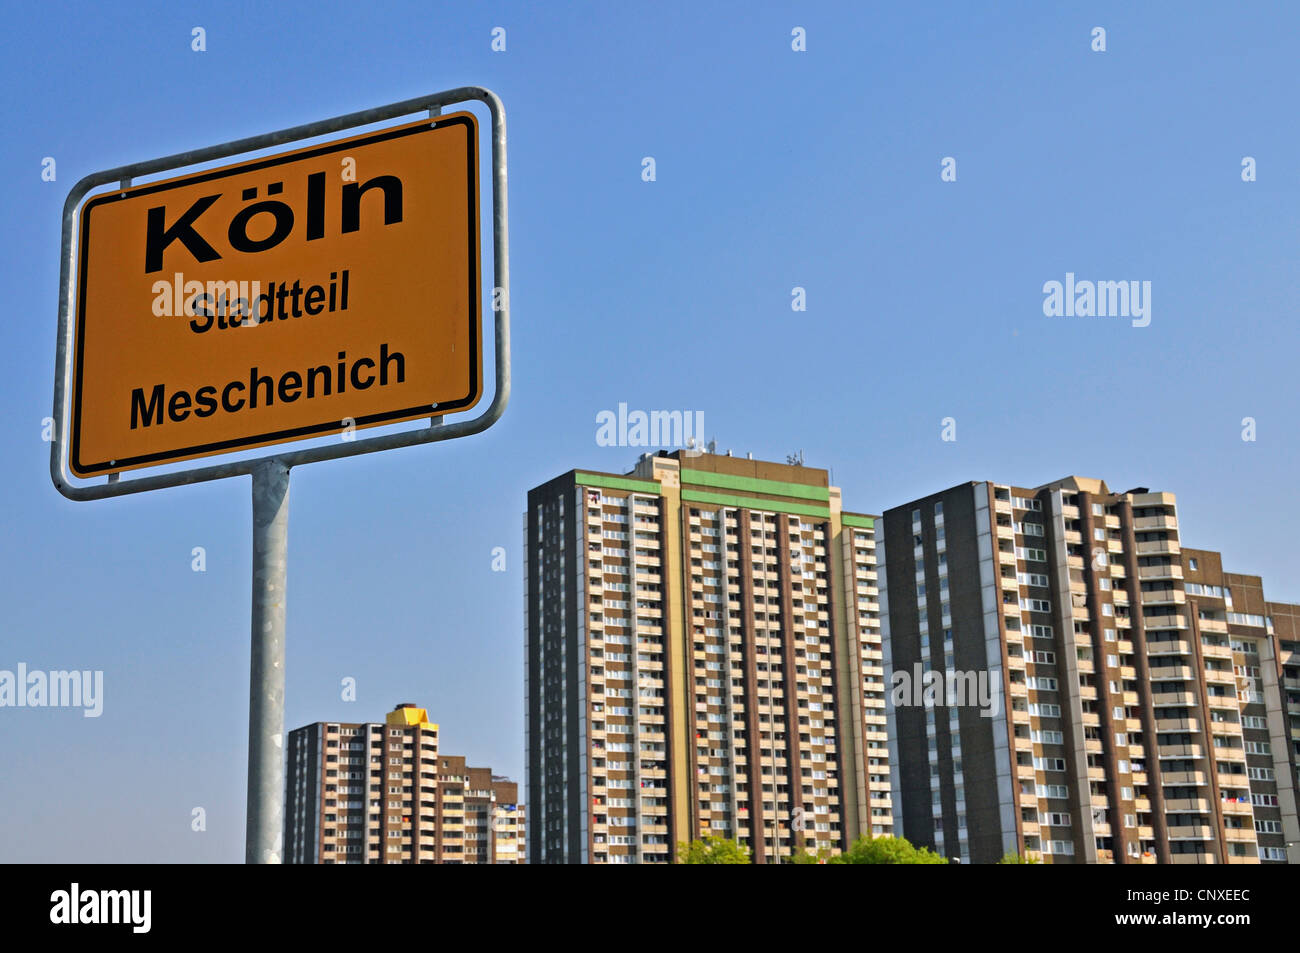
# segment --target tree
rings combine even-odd
[[[887,836],[872,838],[863,835],[850,848],[847,852],[831,859],[828,863],[837,864],[944,864],[948,861],[940,855],[926,848],[918,848],[903,838]]]
[[[750,851],[732,839],[706,837],[701,840],[696,840],[688,844],[683,842],[678,844],[678,861],[684,864],[751,864]]]
[[[1021,855],[1013,851],[1006,853],[998,862],[998,864],[1038,864],[1042,862],[1034,857],[1026,855]]]
[[[832,855],[829,850],[819,850],[816,854],[810,853],[805,847],[801,846],[789,857],[784,859],[783,863],[792,864],[819,864],[828,863]]]

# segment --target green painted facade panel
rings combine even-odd
[[[580,485],[624,490],[658,495],[662,495],[660,484],[656,482],[624,477],[619,477],[575,471],[575,482]]]

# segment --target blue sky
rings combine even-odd
[[[1038,484],[1073,472],[1177,493],[1185,545],[1222,550],[1231,569],[1262,574],[1271,599],[1300,601],[1300,558],[1294,545],[1296,223],[1300,183],[1294,59],[1300,15],[1290,4],[999,4],[991,12],[966,4],[542,4],[443,3],[338,4],[24,4],[7,11],[0,58],[6,105],[1,151],[4,303],[0,432],[6,449],[0,669],[103,669],[105,713],[0,708],[0,861],[241,861],[243,856],[251,512],[247,478],[91,503],[68,502],[51,487],[40,421],[51,412],[61,202],[74,182],[90,172],[462,85],[485,85],[503,97],[509,120],[514,396],[505,418],[484,436],[296,469],[291,489],[287,723],[376,719],[400,700],[429,707],[448,750],[523,780],[521,515],[527,489],[573,467],[626,471],[639,449],[597,447],[595,414],[618,406],[700,410],[719,447],[774,460],[802,448],[807,464],[832,468],[849,507],[872,512],[972,478]],[[1042,285],[1069,272],[1091,279],[1152,281],[1152,321],[1044,317]],[[1242,156],[1257,158],[1258,182],[1241,182]],[[942,157],[957,158],[957,182],[940,182]],[[340,700],[341,678],[357,678],[357,702]],[[1107,52],[1090,50],[1092,27],[1107,28]],[[192,547],[206,548],[207,572],[190,571]],[[192,27],[206,29],[207,52],[190,51]],[[490,570],[494,546],[507,548],[507,572]],[[940,440],[942,418],[957,418],[957,441]],[[792,287],[806,288],[807,312],[791,311]],[[806,28],[807,52],[790,50],[792,28]],[[656,158],[657,181],[641,181],[642,157]],[[44,156],[57,159],[57,181],[40,180]],[[192,808],[206,809],[207,831],[190,831]],[[506,52],[489,48],[495,26],[507,29]],[[1240,439],[1246,416],[1257,420],[1258,440]]]

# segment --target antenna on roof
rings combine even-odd
[[[786,456],[786,463],[789,465],[802,467],[804,465],[803,452],[801,448],[794,454],[790,454]]]

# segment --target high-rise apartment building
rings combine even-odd
[[[467,767],[464,757],[439,754],[438,725],[430,722],[425,709],[401,703],[380,723],[316,723],[289,732],[285,812],[285,863],[523,863],[525,858],[525,814],[514,782],[492,774],[490,769]]]
[[[1295,769],[1300,746],[1300,608],[1265,601],[1259,577],[1223,572],[1218,553],[1182,548],[1174,495],[1141,488],[1114,494],[1102,481],[1073,477],[1034,488],[980,482],[964,484],[886,511],[875,530],[886,666],[892,678],[888,722],[899,834],[967,862],[995,862],[1006,852],[1032,854],[1052,863],[1273,863],[1299,860]],[[912,689],[917,680],[943,687],[929,705]]]
[[[845,511],[824,470],[693,451],[645,454],[629,475],[572,470],[530,491],[524,524],[526,632],[527,799],[530,807],[529,854],[531,862],[658,863],[673,861],[677,843],[708,835],[737,839],[762,863],[777,862],[800,848],[838,850],[862,833],[881,835],[893,832],[872,516]]]

